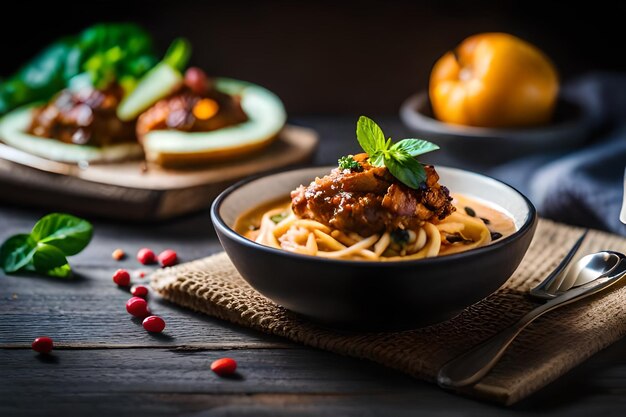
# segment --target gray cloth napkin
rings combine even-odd
[[[619,219],[624,191],[624,178],[626,163],[626,75],[601,73],[587,76],[565,86],[562,93],[567,97],[574,97],[577,102],[584,102],[593,121],[594,134],[583,148],[574,151],[530,156],[506,163],[491,169],[488,173],[514,186],[527,195],[533,202],[542,216],[566,223],[601,229],[626,236],[626,227]]]

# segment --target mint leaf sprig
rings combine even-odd
[[[37,272],[45,275],[65,278],[71,275],[71,269],[66,257],[77,254],[87,246],[91,239],[93,232],[92,225],[87,221],[71,215],[59,213],[52,213],[41,218],[35,225],[30,234],[19,234],[9,237],[0,247],[0,267],[8,274],[23,270]]]
[[[391,138],[386,139],[382,130],[374,121],[367,117],[361,116],[357,123],[356,133],[359,144],[368,155],[370,164],[379,167],[386,167],[394,177],[407,186],[417,190],[427,177],[424,167],[414,157],[439,149],[437,145],[425,140],[409,138],[393,143]]]

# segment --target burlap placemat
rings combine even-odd
[[[367,359],[405,372],[418,378],[434,382],[437,371],[443,364],[512,323],[537,305],[526,297],[527,291],[545,277],[558,263],[581,233],[582,229],[541,220],[530,248],[521,265],[504,286],[487,298],[469,307],[454,319],[429,327],[397,333],[348,333],[321,327],[293,314],[260,295],[242,279],[224,253],[156,272],[152,278],[152,286],[163,297],[185,307],[311,346],[350,356]],[[509,404],[516,402],[544,386],[586,359],[626,334],[626,287],[621,287],[589,301],[565,307],[537,320],[517,338],[494,369],[478,385],[462,390],[465,394]],[[626,252],[626,238],[591,230],[581,250],[585,252],[608,249]]]

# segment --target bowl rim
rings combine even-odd
[[[582,103],[569,97],[559,96],[557,102],[565,102],[576,105],[582,111],[578,117],[549,124],[524,127],[502,128],[492,128],[449,123],[443,122],[418,111],[417,107],[430,102],[429,93],[424,89],[413,94],[404,100],[400,107],[400,116],[404,123],[412,129],[418,129],[440,134],[461,135],[468,139],[480,139],[519,134],[528,136],[541,135],[568,130],[577,129],[590,124],[590,116],[587,107]]]
[[[335,166],[319,165],[309,166],[255,175],[242,180],[232,185],[219,194],[211,205],[210,214],[213,225],[230,238],[247,247],[271,254],[282,256],[302,261],[311,261],[330,264],[360,267],[371,267],[375,265],[385,265],[391,267],[418,265],[434,265],[444,262],[451,262],[469,257],[478,256],[495,251],[519,239],[532,229],[537,221],[537,211],[531,201],[522,193],[507,183],[488,176],[467,170],[440,165],[440,168],[457,171],[486,179],[507,187],[523,198],[528,210],[528,216],[520,228],[514,233],[488,245],[462,252],[440,256],[411,260],[389,261],[366,261],[325,258],[291,252],[274,248],[257,243],[239,234],[224,221],[219,213],[220,209],[226,198],[243,186],[254,181],[271,176],[288,173],[294,173],[298,171],[316,169],[335,168]]]

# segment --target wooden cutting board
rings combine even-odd
[[[85,166],[50,161],[16,149],[0,143],[0,201],[22,205],[43,207],[47,209],[133,221],[150,221],[167,219],[207,208],[218,194],[229,185],[246,177],[310,162],[317,145],[318,139],[316,132],[310,129],[286,125],[277,140],[264,150],[243,159],[213,164],[199,168],[181,169],[166,169],[139,161],[91,165]]]

